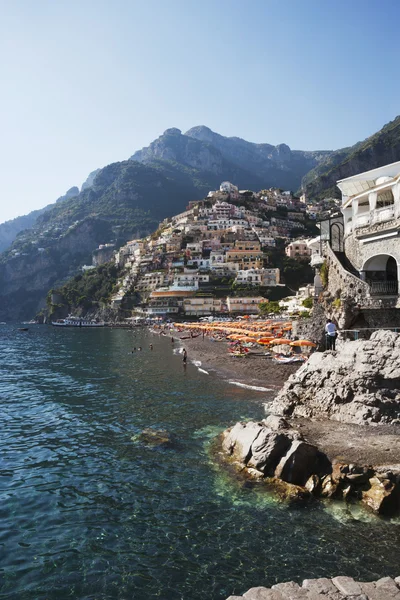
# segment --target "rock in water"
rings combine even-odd
[[[291,441],[285,433],[277,433],[265,427],[258,435],[251,447],[252,455],[247,464],[262,472],[266,475],[273,475],[275,469],[281,457],[288,449],[290,447]]]
[[[275,471],[275,476],[288,483],[304,486],[309,478],[317,468],[317,460],[318,450],[315,446],[299,440],[294,440],[287,453],[281,459]]]
[[[149,428],[145,429],[138,435],[137,440],[147,445],[160,447],[165,448],[170,448],[176,445],[176,439],[174,435],[169,432],[165,430],[156,430]]]
[[[368,490],[362,492],[362,501],[377,513],[388,516],[395,514],[398,512],[400,504],[400,496],[398,487],[391,481],[387,479],[380,480],[378,477],[373,477],[368,480],[370,486]]]
[[[372,334],[369,341],[346,342],[340,352],[316,353],[311,356],[307,363],[291,376],[271,405],[267,406],[269,411],[279,415],[312,418],[326,418],[342,422],[360,424],[383,423],[400,423],[400,334],[389,331],[380,330]]]

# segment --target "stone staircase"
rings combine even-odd
[[[226,600],[400,600],[400,577],[392,578],[386,577],[374,582],[356,582],[353,578],[344,576],[338,576],[331,579],[326,578],[314,579],[307,579],[300,585],[292,581],[275,585],[271,588],[261,587],[253,587],[241,596],[231,596]]]
[[[334,253],[336,257],[346,271],[347,271],[353,275],[358,278],[360,278],[360,276],[358,270],[354,268],[352,264],[349,260],[344,252],[334,251]]]

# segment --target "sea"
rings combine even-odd
[[[260,483],[251,483],[233,475],[217,462],[213,452],[215,436],[238,420],[261,419],[264,415],[263,404],[272,392],[235,385],[241,381],[226,381],[191,360],[190,352],[186,369],[183,365],[178,343],[144,330],[54,328],[43,325],[29,325],[29,331],[18,331],[19,325],[0,325],[0,599],[27,600],[107,599],[142,600],[224,600],[231,595],[240,595],[253,586],[269,586],[281,581],[348,575],[364,581],[399,575],[400,521],[380,519],[359,506],[330,501],[290,505],[281,502]],[[175,440],[170,447],[150,443],[140,433],[147,429],[167,431]]]

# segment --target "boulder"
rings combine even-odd
[[[316,352],[309,359],[296,373],[291,376],[275,399],[268,406],[268,410],[278,415],[312,418],[326,418],[342,422],[359,424],[390,423],[399,423],[400,415],[400,334],[394,332],[381,330],[373,333],[370,339],[344,343],[339,352]]]
[[[286,502],[296,501],[301,500],[301,501],[308,500],[311,496],[311,494],[305,487],[285,482],[283,480],[275,478],[267,478],[268,483],[272,485],[274,491],[280,499]]]
[[[307,579],[302,582],[302,587],[307,589],[310,593],[311,598],[317,598],[320,596],[329,600],[342,600],[343,596],[338,590],[331,580],[326,578],[320,578],[318,579]]]
[[[310,493],[315,494],[316,494],[319,489],[320,485],[320,479],[318,475],[314,474],[312,474],[306,482],[305,487]]]
[[[334,496],[338,493],[339,483],[333,479],[332,475],[328,474],[322,480],[321,485],[321,489],[320,496],[329,498]]]
[[[270,589],[263,587],[254,587],[247,591],[243,596],[246,600],[284,600],[284,598],[278,591]]]
[[[242,464],[247,464],[247,463],[251,456],[251,450],[253,443],[264,428],[263,424],[252,422],[245,423],[237,422],[234,427],[223,433],[224,437],[222,445],[224,451],[228,454],[232,456]]]
[[[310,476],[314,471],[316,466],[318,454],[318,449],[312,445],[300,440],[294,440],[286,454],[282,457],[277,466],[275,472],[275,476],[289,483],[304,486]]]
[[[290,581],[291,582],[280,583],[273,585],[271,589],[277,591],[282,594],[284,599],[305,600],[309,600],[309,595],[307,589],[301,588],[296,582]]]
[[[399,509],[400,498],[399,491],[399,485],[388,479],[382,480],[375,476],[369,479],[369,488],[362,492],[362,502],[369,506],[376,513],[388,516],[395,514]]]
[[[248,462],[248,466],[253,467],[267,475],[272,475],[280,459],[287,451],[291,444],[291,439],[283,433],[279,433],[266,427],[261,430],[259,434],[252,444],[251,449],[252,456]]]

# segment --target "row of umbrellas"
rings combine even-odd
[[[316,347],[316,344],[309,340],[291,340],[284,337],[284,332],[291,331],[292,327],[291,323],[280,322],[269,320],[261,322],[245,323],[238,323],[237,321],[225,322],[201,323],[188,323],[184,325],[185,328],[209,331],[218,331],[229,334],[227,338],[231,340],[252,343],[257,343],[261,345],[282,345],[301,346]],[[179,323],[173,324],[179,328],[183,325]]]

